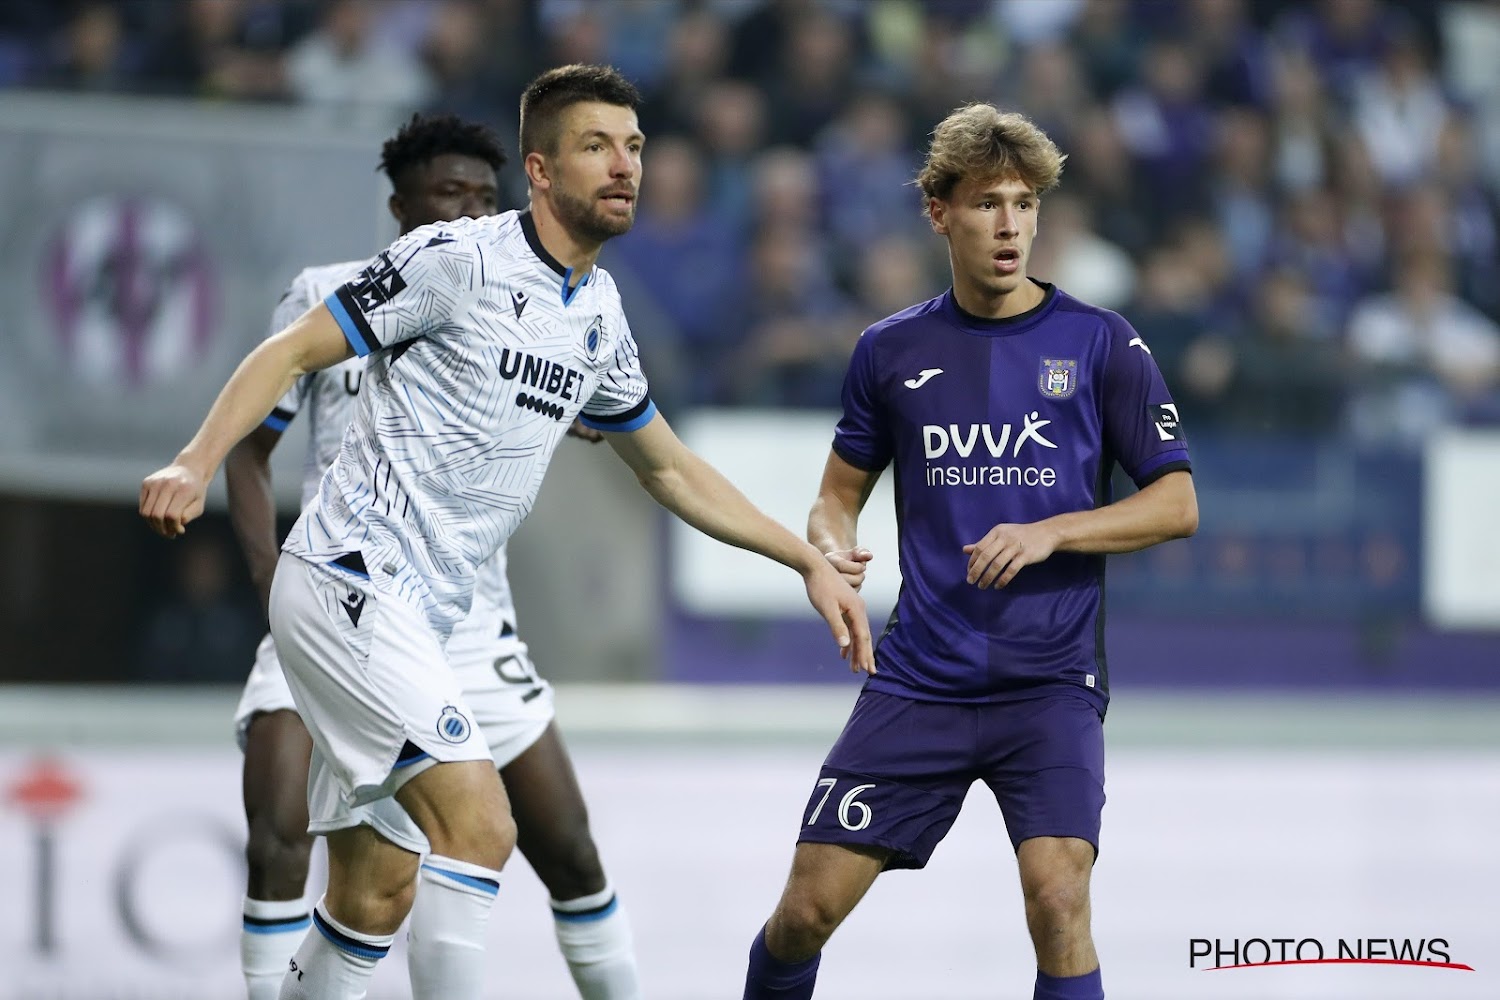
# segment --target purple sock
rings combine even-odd
[[[765,931],[762,927],[751,948],[743,1000],[808,1000],[812,999],[821,954],[802,962],[789,963],[779,960],[770,953],[765,942]]]
[[[1033,1000],[1105,1000],[1100,969],[1096,969],[1084,975],[1069,977],[1054,977],[1038,970]]]

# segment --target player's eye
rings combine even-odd
[[[990,200],[986,200],[981,203],[979,207],[983,210],[987,211],[995,209],[995,203]]]

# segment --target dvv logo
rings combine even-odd
[[[951,447],[959,457],[967,458],[973,453],[982,436],[984,446],[992,458],[1004,458],[1011,438],[1012,426],[1009,422],[1001,425],[997,431],[993,424],[969,424],[962,428],[958,425],[923,425],[925,457],[930,460],[944,456]],[[1023,427],[1015,439],[1009,457],[1018,458],[1023,445],[1030,439],[1045,448],[1056,449],[1057,445],[1043,436],[1040,431],[1053,421],[1039,418],[1037,410],[1023,418]]]

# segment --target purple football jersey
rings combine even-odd
[[[1023,568],[1006,588],[982,590],[966,581],[968,558],[962,546],[981,540],[996,524],[1033,522],[1110,503],[1110,473],[1117,462],[1139,487],[1191,464],[1177,410],[1147,347],[1124,318],[1045,285],[1043,302],[1024,314],[999,321],[965,314],[949,292],[879,322],[865,331],[853,352],[843,390],[843,414],[832,445],[841,458],[859,468],[875,472],[894,462],[902,590],[877,649],[878,674],[868,682],[871,689],[928,701],[998,701],[1035,696],[1051,685],[1076,685],[1104,712],[1109,694],[1103,635],[1104,556],[1062,553]]]

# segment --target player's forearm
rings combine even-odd
[[[243,360],[220,393],[197,433],[177,457],[176,462],[199,473],[205,483],[211,479],[232,446],[243,438],[264,420],[276,403],[307,370],[297,345],[282,334],[264,341]]]
[[[851,550],[857,546],[857,524],[859,511],[836,494],[825,490],[819,494],[810,511],[807,528],[807,540],[822,553]]]
[[[269,590],[279,556],[276,528],[276,511],[268,451],[258,443],[253,433],[241,441],[230,452],[225,463],[225,470],[230,520],[245,557],[253,582],[264,608],[268,606]]]
[[[723,543],[758,553],[806,575],[822,558],[821,554],[758,508],[712,466],[684,448],[684,454],[670,465],[642,478],[642,484],[657,501],[693,527]]]
[[[1196,531],[1198,522],[1197,504],[1190,474],[1184,471],[1170,473],[1140,492],[1098,509],[1057,515],[1042,522],[1053,532],[1056,539],[1055,551],[1095,554],[1115,554],[1135,551],[1170,540],[1190,536]]]

